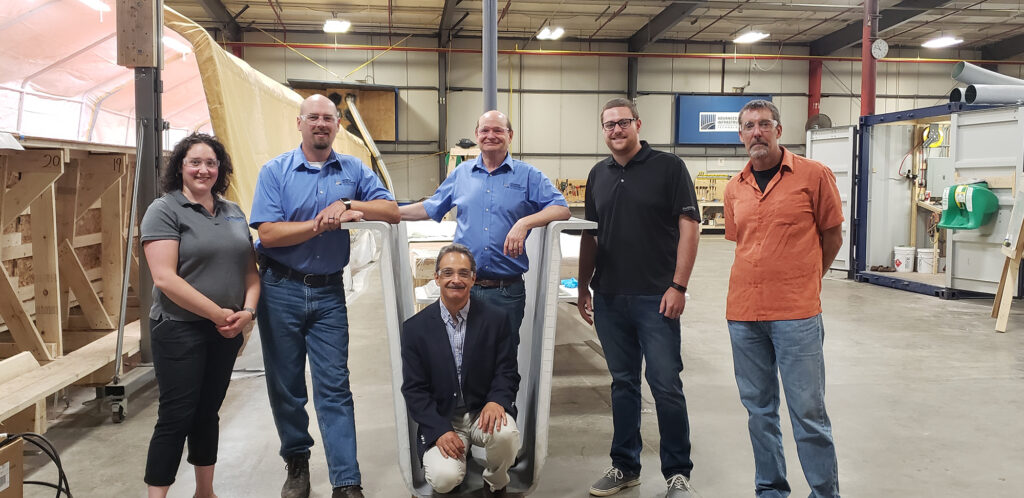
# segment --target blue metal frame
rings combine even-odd
[[[993,107],[985,105],[970,105],[960,102],[951,102],[943,105],[860,117],[858,130],[857,163],[853,184],[855,190],[851,198],[854,204],[850,208],[855,217],[851,225],[851,238],[854,244],[851,266],[851,277],[856,280],[949,299],[957,297],[958,293],[952,289],[866,272],[867,205],[870,173],[870,130],[874,125],[890,124],[952,114],[965,111],[983,109]]]

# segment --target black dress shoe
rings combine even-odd
[[[332,494],[332,498],[364,498],[361,487],[358,485],[351,485],[347,486],[343,486],[334,488]]]

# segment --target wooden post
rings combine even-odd
[[[124,255],[122,228],[121,181],[117,180],[101,197],[102,257],[101,261],[103,305],[108,315],[114,317],[119,315],[122,290]]]
[[[57,249],[57,232],[54,188],[51,184],[31,205],[32,260],[34,279],[36,326],[45,342],[54,344],[58,355],[62,355],[61,314],[61,296],[58,278]]]

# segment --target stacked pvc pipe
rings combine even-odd
[[[954,88],[950,95],[950,102],[964,102],[968,104],[1024,104],[1024,80],[1015,78],[982,68],[964,61],[960,61],[953,66],[952,78],[969,86],[962,88]]]

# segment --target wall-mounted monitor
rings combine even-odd
[[[738,134],[739,127],[738,112],[748,101],[760,99],[771,101],[770,95],[716,96],[676,95],[676,143],[682,145],[698,144],[731,145],[741,144]]]

